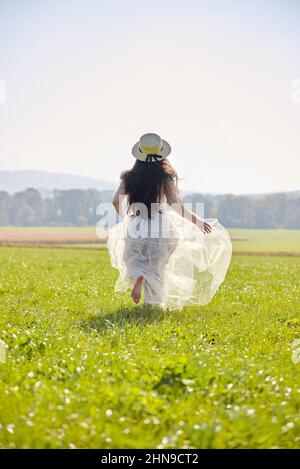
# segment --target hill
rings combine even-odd
[[[17,171],[0,171],[0,190],[4,190],[12,194],[16,192],[22,191],[29,187],[38,189],[42,192],[54,189],[66,190],[75,188],[78,189],[83,189],[94,188],[100,191],[107,190],[112,190],[116,188],[116,184],[112,182],[100,179],[84,177],[76,175],[35,170],[21,170]]]

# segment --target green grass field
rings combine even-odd
[[[182,312],[167,312],[132,306],[129,293],[121,296],[112,290],[117,273],[110,268],[107,250],[1,247],[0,252],[0,297],[1,317],[0,338],[7,344],[6,363],[0,363],[0,448],[250,448],[300,448],[300,362],[291,358],[299,355],[294,341],[300,338],[300,297],[299,293],[300,257],[234,256],[227,278],[211,303],[204,307],[186,307]]]
[[[293,253],[300,253],[300,230],[268,229],[240,229],[234,228],[229,230],[230,234],[233,239],[233,248],[235,252],[253,252],[262,253],[260,252],[273,253],[279,252],[286,253],[288,252]]]

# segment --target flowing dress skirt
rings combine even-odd
[[[230,237],[226,229],[215,219],[205,219],[212,227],[211,234],[203,234],[200,228],[178,214],[166,203],[161,213],[157,212],[153,214],[151,219],[141,216],[126,215],[121,221],[110,229],[107,242],[112,266],[119,270],[119,276],[115,285],[115,291],[125,291],[133,286],[135,279],[140,276],[144,276],[144,303],[171,309],[181,309],[186,305],[205,305],[210,301],[225,278],[231,260],[232,248]]]

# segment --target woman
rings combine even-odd
[[[119,270],[119,276],[114,289],[122,292],[132,287],[131,297],[136,304],[140,302],[142,292],[144,288],[144,304],[158,306],[171,309],[180,309],[187,304],[204,305],[210,301],[225,277],[231,258],[232,248],[229,234],[221,224],[215,219],[204,220],[195,214],[186,209],[179,198],[177,185],[178,177],[167,158],[171,151],[170,145],[157,134],[149,133],[142,136],[132,149],[132,153],[136,160],[133,169],[122,172],[120,185],[113,199],[114,207],[123,220],[110,230],[108,237],[108,247],[112,266]],[[128,213],[123,213],[122,202],[127,195]]]

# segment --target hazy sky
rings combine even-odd
[[[120,172],[134,163],[130,148],[144,132],[156,132],[170,142],[173,150],[169,158],[182,179],[182,188],[208,192],[227,192],[242,193],[300,189],[300,0],[294,0],[184,0],[119,1],[115,0],[0,0],[0,115],[0,169],[38,169],[71,173],[118,181]]]

